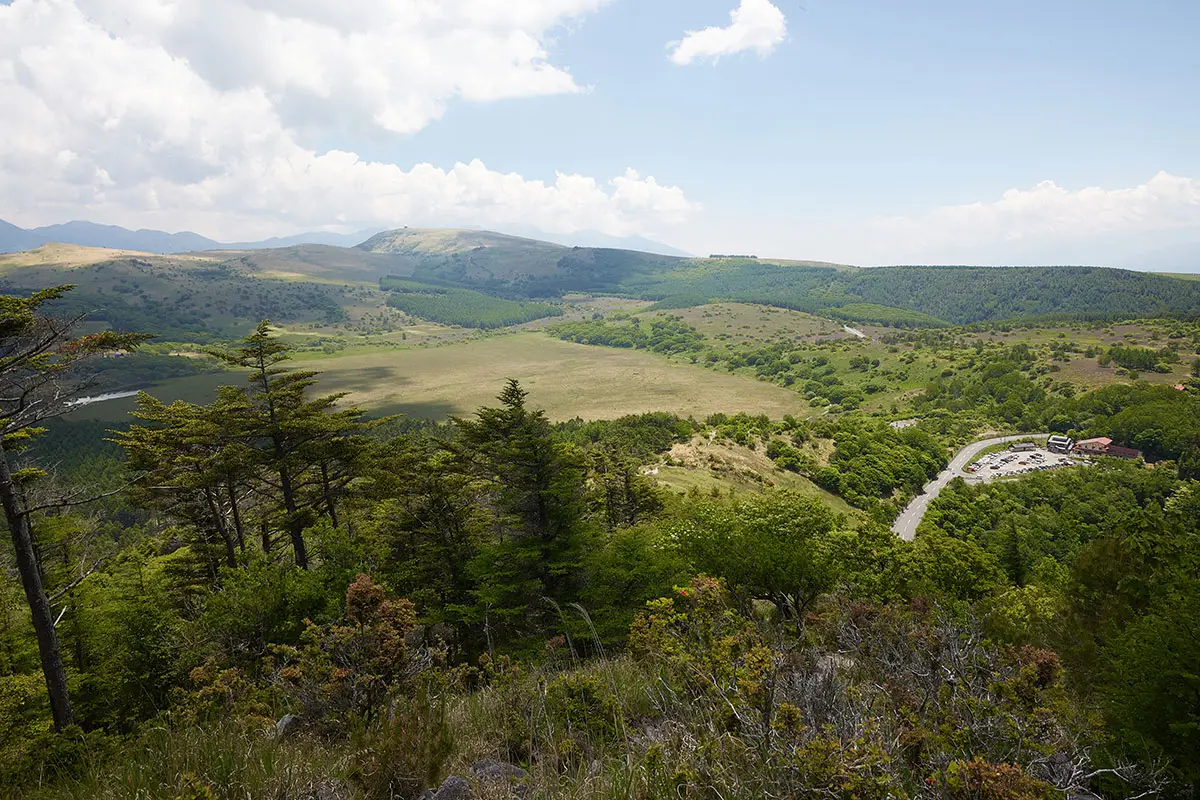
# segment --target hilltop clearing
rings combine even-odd
[[[794,491],[803,495],[815,497],[834,511],[857,517],[860,513],[841,498],[818,487],[809,479],[779,467],[767,456],[764,448],[742,445],[701,432],[689,442],[676,444],[661,460],[646,467],[643,472],[660,486],[679,492],[697,491],[711,496],[714,492],[767,491],[773,489]]]

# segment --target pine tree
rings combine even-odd
[[[242,393],[232,387],[222,387],[215,404],[206,407],[180,401],[167,405],[144,392],[140,394],[134,417],[149,424],[132,426],[127,432],[115,432],[112,440],[124,446],[130,467],[143,474],[133,489],[135,499],[184,523],[199,534],[201,556],[207,560],[212,581],[216,583],[217,563],[222,558],[230,569],[238,566],[238,552],[246,550],[243,503],[254,468],[244,441],[247,436],[243,428],[246,407]],[[213,558],[211,544],[219,541],[220,557]]]
[[[414,601],[430,621],[461,622],[469,613],[474,585],[466,568],[478,553],[488,528],[487,512],[478,501],[474,477],[463,470],[459,458],[442,443],[428,436],[397,436],[373,454],[369,468],[368,498],[374,502],[366,520],[367,535],[380,543],[389,566],[389,581],[396,591]]]
[[[44,473],[35,469],[14,469],[14,455],[28,446],[44,429],[41,424],[68,411],[72,399],[87,390],[88,382],[80,377],[79,363],[91,357],[134,349],[148,337],[107,332],[76,337],[74,332],[85,316],[60,321],[42,307],[63,297],[73,286],[61,286],[37,292],[28,297],[0,296],[0,499],[14,547],[18,570],[36,633],[42,670],[46,681],[55,728],[59,731],[73,724],[74,719],[51,604],[44,587],[33,527],[34,509],[29,504],[25,487]]]
[[[1011,581],[1018,586],[1024,586],[1026,581],[1028,571],[1026,558],[1023,547],[1022,538],[1017,529],[1016,522],[1011,521],[1007,532],[1004,537],[1004,551],[1001,558],[1001,562]]]
[[[480,578],[479,601],[494,614],[512,623],[541,605],[543,596],[558,600],[568,597],[577,553],[577,536],[582,509],[584,482],[581,454],[571,445],[555,441],[549,422],[542,410],[530,411],[525,404],[527,394],[516,380],[510,380],[499,397],[500,407],[479,409],[474,420],[454,419],[459,436],[457,447],[469,473],[477,479],[492,509],[494,540],[476,560],[475,569]]]
[[[662,502],[653,484],[641,473],[639,463],[634,459],[623,457],[617,452],[606,448],[592,454],[591,463],[592,480],[595,495],[607,529],[610,533],[619,528],[632,526],[662,510]]]
[[[232,394],[225,397],[230,404],[240,408],[252,460],[260,468],[254,472],[262,495],[278,497],[283,528],[289,535],[296,564],[306,570],[310,564],[304,533],[318,514],[326,514],[337,524],[337,501],[353,479],[355,461],[366,445],[359,434],[364,430],[363,412],[357,408],[336,409],[345,393],[308,398],[308,391],[316,382],[317,372],[287,369],[279,365],[289,359],[291,348],[271,335],[269,322],[263,321],[238,349],[212,352],[226,363],[250,370],[249,387],[241,390],[245,403],[238,403]]]

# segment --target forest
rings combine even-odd
[[[715,300],[757,303],[812,313],[856,324],[875,324],[910,330],[1027,319],[1045,321],[1183,317],[1200,313],[1200,283],[1152,274],[1086,267],[851,267],[745,258],[683,258],[604,248],[570,248],[479,231],[402,230],[382,233],[356,248],[309,246],[191,256],[96,257],[86,264],[23,262],[18,255],[0,264],[0,289],[24,295],[46,286],[69,282],[77,285],[76,291],[56,301],[68,313],[87,311],[93,323],[124,331],[152,331],[165,341],[212,344],[235,338],[261,319],[304,328],[361,327],[368,317],[388,314],[388,307],[434,323],[493,329],[561,314],[574,294],[605,294],[651,301],[663,310],[697,307]]]
[[[551,334],[564,340],[583,344],[622,348],[643,349],[666,355],[698,352],[703,349],[703,337],[691,326],[686,324],[678,317],[670,316],[644,324],[640,321],[628,320],[613,324],[603,321],[584,321],[559,324],[550,328]]]
[[[961,344],[944,329],[895,333],[887,363],[815,342],[744,343],[724,349],[679,316],[563,322],[555,334],[582,343],[645,350],[775,380],[816,401],[808,418],[718,413],[699,421],[656,411],[607,420],[552,421],[517,377],[498,387],[494,402],[444,422],[372,417],[323,384],[266,321],[241,339],[205,348],[230,381],[204,400],[165,402],[144,391],[128,424],[107,426],[58,420],[80,379],[105,362],[159,357],[145,335],[87,329],[85,312],[63,318],[65,287],[0,299],[0,497],[11,542],[0,554],[0,797],[373,800],[422,797],[723,798],[803,797],[1046,800],[1057,797],[1190,798],[1200,786],[1200,707],[1195,704],[1200,586],[1200,393],[1136,381],[1081,392],[1047,371],[1066,345]],[[932,505],[914,542],[899,540],[887,526],[948,460],[953,447],[995,428],[1102,435],[1145,451],[1146,461],[1097,464],[978,487],[955,481]],[[779,474],[802,475],[824,490],[665,490],[647,468],[700,441],[765,454]],[[916,370],[927,349],[955,345],[959,357],[915,391],[920,423],[901,428],[829,394],[843,385],[869,399],[893,363]]]
[[[396,278],[385,278],[380,281],[380,288],[390,292],[387,305],[412,316],[443,324],[486,329],[507,327],[543,318],[562,315],[562,308],[544,303],[506,300],[470,290],[433,286]]]
[[[713,262],[700,260],[675,264],[670,270],[630,274],[614,282],[608,273],[562,269],[557,278],[542,278],[536,283],[539,295],[572,291],[619,292],[665,303],[663,308],[702,304],[714,299],[766,304],[808,312],[824,312],[843,319],[907,328],[1048,317],[1098,319],[1200,314],[1200,288],[1193,282],[1144,273],[1085,267],[885,267],[845,270],[829,267],[789,265],[748,259]]]

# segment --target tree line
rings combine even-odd
[[[507,300],[466,289],[436,287],[398,279],[383,278],[380,283],[382,289],[392,291],[388,301],[389,306],[412,316],[443,324],[485,329],[506,327],[548,317],[562,316],[563,312],[560,307],[544,303]]]

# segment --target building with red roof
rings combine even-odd
[[[1074,451],[1078,454],[1088,456],[1104,456],[1128,459],[1137,459],[1143,456],[1142,451],[1113,444],[1113,439],[1106,437],[1099,437],[1091,439],[1083,440],[1075,444]]]

